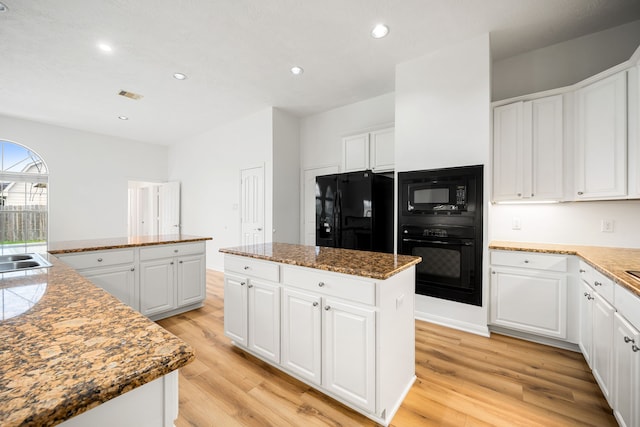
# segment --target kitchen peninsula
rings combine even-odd
[[[94,284],[90,274],[80,274],[70,267],[78,265],[90,267],[91,261],[99,265],[80,272],[94,270],[105,273],[97,277],[120,277],[118,271],[124,271],[136,278],[132,265],[138,265],[140,249],[152,249],[154,256],[169,253],[177,260],[182,260],[182,249],[192,250],[211,238],[171,235],[54,243],[49,245],[51,267],[0,274],[1,310],[0,331],[0,423],[3,427],[16,426],[51,426],[59,424],[66,427],[85,426],[172,426],[178,414],[178,369],[194,360],[195,354],[190,346],[110,294]],[[79,256],[68,263],[59,260],[66,256]],[[184,254],[186,260],[192,255]]]
[[[415,380],[415,333],[414,308],[415,265],[421,261],[419,257],[342,249],[279,243],[262,244],[220,249],[225,254],[224,331],[235,345],[383,425],[388,425]]]

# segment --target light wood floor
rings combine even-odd
[[[417,380],[392,421],[391,426],[575,426],[580,425],[617,426],[613,416],[581,354],[498,335],[485,338],[416,320],[416,370]],[[197,359],[180,371],[180,412],[176,427],[193,426],[375,426],[374,422],[230,345],[230,340],[223,335],[223,277],[221,273],[207,271],[207,300],[203,308],[157,322],[196,348]]]

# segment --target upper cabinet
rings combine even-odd
[[[394,171],[394,128],[389,128],[371,132],[350,136],[343,138],[343,172],[351,172],[356,171],[371,170],[375,172]]]
[[[575,199],[580,200],[627,198],[627,72],[623,71],[579,89],[576,93],[576,164]]]
[[[640,62],[628,71],[628,167],[628,187],[629,198],[640,198]]]
[[[493,114],[493,201],[544,200],[558,201],[563,199],[563,157],[564,145],[563,110],[563,95],[557,95],[524,102],[518,102],[496,107]]]

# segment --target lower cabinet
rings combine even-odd
[[[384,425],[388,424],[415,379],[415,361],[413,303],[415,276],[414,267],[382,281],[263,261],[235,256],[225,255],[224,333],[237,345],[376,421]]]
[[[614,313],[613,353],[613,364],[612,391],[614,399],[614,414],[621,427],[630,427],[640,425],[640,332],[619,313]]]
[[[590,367],[592,366],[593,330],[593,318],[595,294],[594,290],[585,282],[582,282],[579,303],[580,329],[579,336],[579,346],[586,361]]]
[[[176,308],[175,285],[175,262],[164,259],[159,260],[140,262],[141,303],[140,310],[143,315],[150,316]]]
[[[127,265],[122,267],[118,267],[88,270],[83,275],[92,282],[134,309],[138,310],[138,303],[136,297],[136,284],[135,267],[132,265]]]
[[[611,387],[612,381],[613,357],[612,338],[614,314],[615,310],[603,297],[596,292],[593,309],[593,324],[592,331],[593,335],[592,360],[591,365],[593,374],[608,402],[612,403]]]

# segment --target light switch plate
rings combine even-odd
[[[601,222],[601,231],[604,232],[612,232],[614,231],[614,227],[613,220],[609,219],[602,219]]]

